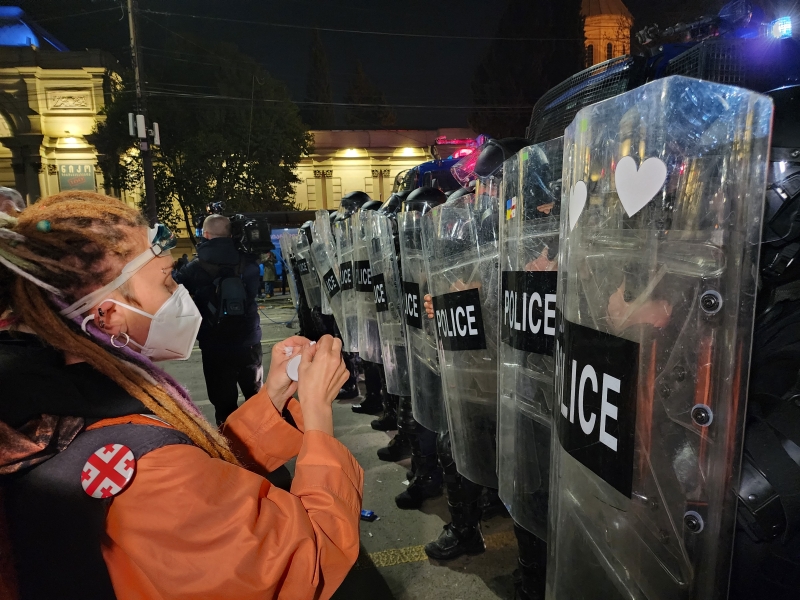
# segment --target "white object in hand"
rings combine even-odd
[[[286,371],[287,375],[291,380],[296,382],[299,378],[298,373],[298,368],[302,358],[300,354],[298,354],[289,361],[286,366]],[[286,355],[289,356],[293,353],[293,348],[288,346],[285,350]],[[311,341],[311,345],[314,345],[316,342]]]

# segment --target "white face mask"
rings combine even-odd
[[[152,319],[151,325],[145,345],[140,345],[131,338],[129,343],[139,348],[142,355],[147,356],[154,361],[179,360],[185,360],[189,358],[202,321],[201,315],[190,295],[183,285],[179,285],[175,292],[159,309],[154,316],[139,309],[112,299],[105,300]],[[84,321],[84,330],[87,321],[94,318],[93,314]]]

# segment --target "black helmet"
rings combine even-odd
[[[380,209],[382,205],[381,201],[370,200],[362,205],[359,210],[362,211],[374,211]]]
[[[561,170],[559,169],[555,172],[547,156],[542,148],[538,146],[530,146],[527,151],[527,160],[522,179],[522,197],[525,198],[524,211],[526,220],[549,216],[556,216],[560,214],[561,179]],[[539,209],[552,205],[552,209],[543,211]]]
[[[760,266],[762,281],[769,288],[800,278],[800,265],[796,259],[800,252],[800,86],[788,86],[766,93],[774,100],[774,119],[769,178],[766,195]]]
[[[500,169],[504,161],[510,158],[522,149],[530,145],[530,141],[524,138],[512,138],[497,140],[491,139],[480,149],[480,154],[475,164],[474,173],[479,177],[487,177],[492,175]]]
[[[412,192],[411,190],[397,192],[392,194],[387,201],[383,204],[379,210],[380,213],[390,215],[400,212],[402,205],[405,200]]]
[[[465,187],[460,188],[449,195],[447,199],[448,202],[455,202],[460,198],[466,195],[474,193],[474,186],[472,186],[472,189]]]
[[[402,208],[403,212],[420,211],[418,212],[426,213],[436,206],[442,204],[448,200],[446,194],[437,188],[429,187],[422,187],[411,192],[404,200]]]
[[[346,217],[349,216],[360,209],[365,203],[373,201],[364,191],[352,191],[341,198],[339,211]]]

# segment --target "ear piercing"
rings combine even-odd
[[[101,317],[105,316],[105,312],[102,308],[98,308],[98,313],[100,317]]]

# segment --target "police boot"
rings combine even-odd
[[[407,489],[395,497],[395,501],[398,508],[408,510],[420,508],[426,499],[438,497],[442,494],[443,488],[442,472],[438,465],[438,458],[434,456],[411,458],[415,468],[415,473]],[[412,457],[415,452],[415,445],[412,441]]]
[[[398,433],[392,438],[387,447],[379,449],[377,452],[378,458],[383,461],[392,462],[397,462],[411,456],[411,449],[408,437],[402,433]]]
[[[360,393],[357,383],[357,369],[355,365],[354,357],[352,353],[343,352],[342,356],[348,371],[350,375],[348,379],[342,387],[336,398],[338,400],[351,400],[358,397]]]
[[[518,568],[514,573],[514,585],[517,600],[543,600],[545,596],[547,553],[547,543],[515,523],[514,530],[518,541],[519,551]]]
[[[360,393],[357,384],[354,382],[350,383],[347,383],[341,388],[339,393],[336,398],[338,400],[350,400],[354,399],[358,397]]]
[[[352,409],[354,413],[377,415],[383,411],[386,400],[384,395],[383,376],[383,369],[382,365],[366,361],[362,361],[365,376],[366,398],[358,405],[353,405]]]
[[[466,554],[472,556],[485,552],[485,544],[480,526],[480,511],[475,502],[469,505],[449,505],[452,522],[444,526],[443,530],[438,539],[427,544],[424,548],[426,555],[432,559],[442,561],[452,560]]]
[[[484,488],[479,501],[483,520],[487,521],[494,517],[499,516],[508,517],[510,516],[507,509],[500,498],[497,490],[492,488]]]
[[[381,394],[368,394],[360,404],[354,404],[351,409],[354,413],[375,415],[380,414],[383,410],[383,400]]]
[[[371,424],[372,428],[379,431],[389,431],[398,429],[398,420],[397,416],[398,400],[397,395],[385,394],[384,407],[384,415],[379,419],[373,420]]]

